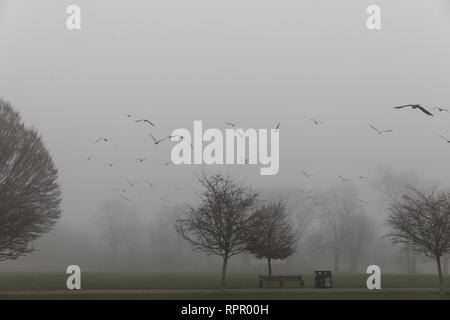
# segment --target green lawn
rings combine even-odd
[[[105,273],[82,273],[82,289],[202,289],[219,288],[220,274],[180,274],[158,273],[137,274]],[[450,299],[449,295],[442,297],[435,293],[403,293],[383,292],[349,293],[325,292],[321,293],[280,293],[236,294],[224,296],[228,299]],[[0,273],[0,291],[13,290],[65,290],[67,275],[63,273]],[[118,294],[90,295],[75,294],[68,296],[0,296],[0,299],[25,299],[29,298],[44,299],[159,299],[222,299],[220,295],[190,294],[151,295],[147,294],[134,295]],[[437,288],[437,275],[394,275],[382,275],[382,288]],[[367,274],[339,274],[333,276],[333,287],[338,288],[365,288]],[[229,274],[227,280],[227,288],[258,288],[257,274]],[[314,287],[313,275],[304,275],[306,287],[310,288]],[[450,283],[450,277],[446,277],[446,283]]]
[[[219,288],[220,274],[181,274],[159,273],[135,274],[107,273],[82,273],[82,289],[89,289],[176,289]],[[66,280],[68,276],[64,273],[0,273],[0,290],[51,290],[66,289]],[[382,288],[414,288],[437,287],[437,275],[395,275],[382,275]],[[333,276],[333,287],[340,288],[366,288],[367,274],[339,274]],[[227,278],[227,288],[258,288],[257,274],[229,274]],[[305,287],[310,288],[314,287],[313,275],[302,275],[305,279]],[[446,283],[450,285],[450,276],[446,276]]]
[[[445,296],[441,296],[437,293],[403,293],[381,292],[351,293],[289,293],[267,294],[263,293],[259,294],[227,294],[224,296],[217,294],[148,294],[98,294],[48,295],[28,295],[0,296],[0,300],[4,299],[11,300],[106,300],[198,300],[450,300],[450,294],[447,293]]]

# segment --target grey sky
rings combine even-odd
[[[271,177],[260,177],[258,167],[229,167],[230,172],[263,188],[306,185],[299,172],[305,170],[317,174],[309,186],[321,189],[338,182],[337,176],[371,176],[378,165],[387,164],[396,169],[417,171],[421,175],[445,182],[450,178],[449,170],[450,148],[437,134],[450,135],[450,114],[442,113],[432,118],[411,110],[393,110],[392,106],[409,103],[421,103],[427,106],[450,106],[450,42],[450,5],[445,0],[427,1],[411,0],[285,1],[115,1],[29,1],[0,1],[0,94],[20,110],[26,123],[37,127],[44,137],[59,169],[64,198],[64,221],[87,224],[103,200],[118,195],[110,189],[126,186],[126,179],[136,182],[146,200],[137,200],[137,206],[144,212],[153,207],[159,208],[161,197],[182,201],[190,198],[195,190],[194,173],[200,173],[199,166],[165,167],[161,162],[170,158],[170,144],[156,147],[149,142],[146,126],[130,123],[122,114],[129,113],[152,119],[159,126],[151,132],[158,136],[166,135],[176,128],[192,128],[193,120],[203,120],[205,128],[225,128],[223,121],[241,121],[242,127],[271,128],[281,121],[280,173]],[[369,4],[379,4],[382,10],[382,31],[370,32],[365,28],[366,9]],[[82,8],[82,31],[66,30],[66,7],[74,2]],[[92,143],[99,136],[113,137],[118,149]],[[369,123],[384,129],[395,129],[395,133],[379,136],[369,128]],[[318,118],[325,122],[325,126],[314,126],[308,118]],[[162,186],[151,190],[145,185],[147,180]],[[83,161],[82,154],[95,156],[92,162]],[[142,165],[136,160],[144,156],[150,160]],[[103,165],[111,161],[118,166],[110,169]],[[176,192],[174,184],[184,187],[184,191]]]

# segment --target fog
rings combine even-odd
[[[0,96],[10,102],[22,115],[25,123],[38,129],[55,161],[63,194],[62,217],[53,231],[39,240],[36,253],[0,265],[1,270],[64,270],[68,264],[78,264],[85,269],[100,271],[214,271],[215,259],[193,251],[175,233],[171,225],[185,202],[193,200],[200,187],[196,177],[204,172],[226,172],[270,197],[276,191],[287,195],[300,187],[321,193],[343,184],[339,177],[368,176],[367,180],[350,182],[367,203],[364,211],[374,219],[377,231],[358,270],[362,273],[364,262],[378,264],[393,272],[405,272],[399,247],[394,249],[382,238],[388,203],[374,186],[379,168],[389,168],[394,175],[417,175],[423,184],[448,188],[450,148],[438,135],[450,136],[450,113],[440,112],[431,117],[412,109],[393,110],[393,106],[421,103],[425,106],[450,106],[450,5],[447,0],[348,1],[248,0],[211,1],[203,0],[146,1],[76,0],[82,11],[82,30],[70,32],[66,27],[66,9],[73,1],[46,0],[36,1],[0,1]],[[167,165],[173,143],[154,145],[148,135],[166,136],[179,127],[193,131],[193,120],[202,120],[204,128],[226,129],[224,122],[238,122],[242,128],[273,128],[280,122],[280,169],[277,175],[261,176],[257,165],[206,166],[194,165]],[[109,201],[119,201],[136,211],[139,226],[133,248],[121,247],[113,263],[99,224],[103,204]],[[311,248],[304,237],[295,256],[275,265],[276,270],[331,268],[328,258],[307,251]],[[382,31],[369,31],[366,27],[366,8],[375,2],[382,8]],[[264,267],[264,262],[239,256],[234,258],[232,267],[235,272],[254,272]],[[156,122],[155,128],[128,120],[127,113]],[[108,143],[93,143],[99,136],[112,138],[117,148]],[[369,125],[382,129],[394,129],[393,133],[378,135]],[[426,272],[430,266],[423,260],[419,271]],[[122,189],[133,202],[121,201]],[[324,125],[313,125],[311,118],[323,120]],[[313,178],[303,177],[302,171],[315,173]],[[88,162],[83,156],[93,156]]]

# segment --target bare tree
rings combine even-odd
[[[375,237],[375,228],[374,221],[365,213],[361,213],[350,216],[349,226],[346,231],[346,235],[344,238],[344,254],[348,257],[349,265],[349,272],[356,272],[361,260],[364,256],[365,250],[370,243]]]
[[[178,233],[174,233],[174,226],[179,216],[179,210],[173,206],[169,208],[165,208],[157,212],[150,223],[150,231],[149,235],[150,239],[150,248],[152,256],[155,261],[152,265],[158,267],[167,269],[167,266],[173,266],[174,270],[178,269],[178,265],[183,258],[183,249],[185,245],[185,241]],[[183,261],[187,262],[185,258]]]
[[[411,191],[406,187],[409,185],[418,185],[421,179],[413,172],[394,173],[390,167],[384,166],[380,166],[377,170],[377,178],[373,181],[372,186],[382,194],[383,205],[387,205],[396,201],[400,200],[403,195],[408,193]],[[402,259],[408,273],[414,274],[416,273],[417,257],[416,258],[417,253],[403,246],[402,251],[403,256]]]
[[[392,230],[387,236],[394,243],[399,243],[436,261],[438,270],[440,293],[444,295],[444,283],[441,266],[441,257],[450,250],[450,195],[442,192],[437,192],[434,190],[428,193],[423,192],[411,187],[412,194],[403,196],[400,200],[393,203],[390,208],[391,213],[387,221]]]
[[[345,240],[352,216],[361,212],[361,205],[358,201],[358,196],[356,190],[350,185],[347,182],[345,185],[339,186],[330,190],[319,198],[318,203],[318,207],[321,212],[321,224],[320,231],[324,237],[323,241],[325,241],[331,250],[333,256],[334,272],[340,272],[341,260],[344,250]]]
[[[296,234],[292,223],[287,213],[286,206],[281,200],[263,205],[255,211],[255,215],[254,222],[248,236],[248,250],[252,253],[259,259],[263,258],[267,259],[269,277],[272,273],[271,260],[281,259],[285,259],[294,253],[297,240]]]
[[[41,137],[35,129],[25,127],[18,112],[16,112],[10,104],[0,98],[0,261],[11,259],[16,259],[34,250],[33,241],[51,230],[59,217],[61,213],[60,207],[61,197],[60,189],[57,181],[58,173],[51,157]]]
[[[175,227],[177,232],[192,245],[194,249],[210,254],[221,256],[223,261],[222,267],[221,286],[222,295],[224,293],[226,277],[227,266],[229,259],[233,256],[246,251],[247,247],[247,233],[252,223],[254,209],[257,203],[257,194],[241,184],[235,182],[230,178],[217,174],[209,177],[205,176],[199,179],[200,184],[206,189],[199,195],[199,202],[195,205],[187,204],[186,217],[178,219]]]
[[[133,250],[137,245],[140,228],[139,227],[140,224],[138,215],[135,208],[125,205],[121,200],[111,200],[104,203],[101,209],[101,215],[99,220],[102,230],[102,236],[106,241],[112,252],[112,258],[114,265],[117,261],[117,257],[118,251],[121,246],[125,246],[131,258],[134,258],[132,256]]]

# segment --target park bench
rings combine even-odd
[[[262,288],[264,282],[270,282],[274,281],[279,282],[280,288],[283,288],[285,282],[299,282],[299,287],[302,288],[304,287],[304,280],[302,276],[301,275],[295,276],[265,276],[259,275],[259,287]]]

